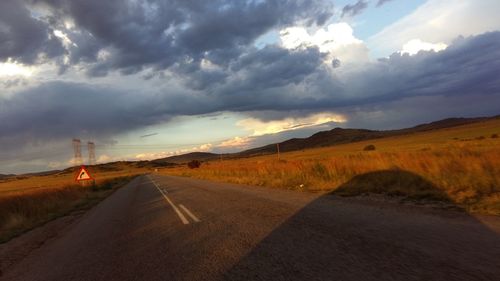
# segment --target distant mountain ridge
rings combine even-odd
[[[11,178],[9,177],[13,177],[16,175],[14,174],[0,174],[0,180],[2,179]]]
[[[152,162],[159,163],[164,163],[166,162],[176,164],[180,164],[189,162],[193,160],[204,161],[205,161],[218,158],[220,154],[211,153],[207,152],[192,152],[190,153],[182,154],[154,160],[152,160]]]
[[[464,118],[450,118],[423,124],[408,128],[393,130],[373,130],[363,129],[337,128],[327,131],[321,131],[306,138],[293,138],[279,143],[280,151],[285,152],[294,151],[312,148],[322,147],[355,142],[386,137],[392,136],[403,135],[432,130],[448,128],[500,118],[500,115],[492,117]],[[154,160],[153,161],[167,162],[180,164],[188,162],[192,160],[206,161],[220,158],[221,154],[210,153],[204,152],[195,152]],[[224,158],[232,158],[247,157],[275,153],[277,143],[273,143],[265,146],[254,148],[231,154],[222,154]]]

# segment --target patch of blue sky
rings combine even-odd
[[[400,19],[412,13],[418,7],[426,2],[426,0],[392,0],[379,7],[376,6],[378,0],[369,1],[367,9],[353,18],[341,18],[342,8],[347,5],[354,4],[357,0],[340,0],[338,1],[334,1],[336,13],[325,25],[341,22],[347,22],[354,30],[354,35],[355,37],[364,41]],[[279,30],[271,30],[261,36],[255,41],[254,46],[260,49],[268,45],[275,44],[279,44],[280,41]]]
[[[213,114],[205,116],[188,116],[176,117],[176,119],[164,124],[150,126],[124,134],[118,138],[120,141],[116,147],[131,145],[133,149],[137,145],[137,151],[143,151],[139,145],[143,145],[146,149],[150,146],[151,153],[153,150],[162,151],[175,151],[186,148],[190,148],[204,144],[210,143],[215,146],[225,140],[238,136],[244,136],[249,133],[235,124],[244,117],[235,113],[224,112],[217,115]],[[140,137],[151,133],[158,133],[149,137]],[[156,144],[161,144],[161,147],[155,148]]]
[[[379,32],[389,25],[410,14],[421,5],[425,3],[425,0],[392,0],[379,7],[376,6],[377,0],[372,0],[369,4],[367,8],[364,12],[353,19],[352,26],[354,30],[354,35],[358,38],[364,41],[373,35]],[[342,2],[347,3],[351,3],[354,1],[338,1],[338,5]],[[338,19],[336,20],[343,21]]]

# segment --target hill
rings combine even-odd
[[[418,125],[413,127],[394,130],[377,130],[342,128],[337,128],[327,131],[321,131],[306,138],[295,138],[284,141],[242,151],[237,153],[227,154],[222,155],[226,159],[233,158],[249,157],[276,153],[278,143],[281,152],[287,152],[296,151],[313,148],[325,147],[387,137],[395,136],[448,128],[481,122],[500,118],[500,116],[492,117],[464,118],[449,118],[433,122]],[[206,161],[218,159],[220,154],[204,152],[193,152],[190,153],[163,158],[151,161],[152,163],[161,164],[169,163],[176,164],[183,164],[193,160]]]
[[[287,152],[307,149],[312,148],[324,147],[361,141],[386,137],[402,135],[454,127],[469,124],[491,120],[500,118],[499,115],[494,117],[464,118],[450,118],[402,129],[381,131],[362,129],[351,129],[335,128],[329,131],[322,131],[305,138],[295,138],[278,143],[281,152]],[[276,143],[268,145],[243,151],[232,155],[234,157],[245,157],[268,154],[277,152]]]
[[[417,132],[433,130],[448,128],[469,124],[486,121],[490,120],[499,119],[500,115],[496,115],[498,116],[488,117],[466,118],[449,118],[429,123],[418,125],[407,129],[395,130],[401,132]]]
[[[166,163],[181,164],[189,162],[193,160],[206,161],[219,158],[219,154],[204,152],[193,152],[191,153],[190,153],[179,155],[158,159],[152,161],[150,162],[157,163]]]
[[[0,174],[0,180],[10,178],[16,176],[13,174]]]

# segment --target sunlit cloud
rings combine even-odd
[[[360,44],[364,41],[362,41],[353,36],[353,30],[349,24],[342,22],[343,23],[329,24],[326,28],[322,28],[311,34],[303,27],[292,27],[286,28],[280,31],[280,38],[283,46],[288,49],[294,49],[304,47],[317,46],[321,52],[329,52],[343,46],[354,44]]]
[[[211,143],[207,143],[196,147],[181,149],[174,151],[166,151],[158,152],[146,153],[142,153],[136,154],[133,158],[136,160],[151,160],[169,157],[172,156],[177,155],[194,152],[207,152],[211,150],[213,146]]]
[[[61,40],[65,47],[73,46],[78,47],[78,45],[71,41],[69,37],[63,32],[59,30],[54,30],[54,35],[60,39],[62,39]]]
[[[8,61],[4,63],[0,63],[0,77],[5,76],[20,76],[29,77],[31,76],[33,72],[30,67],[27,67],[12,61]]]
[[[106,163],[111,161],[114,159],[110,156],[105,154],[102,155],[101,154],[97,160],[97,163]]]
[[[52,161],[48,163],[47,167],[51,169],[55,169],[63,167],[63,163],[62,163],[58,161]]]
[[[224,141],[218,145],[217,146],[217,147],[224,148],[245,148],[249,146],[251,142],[251,138],[249,137],[234,137],[234,138]]]
[[[425,42],[419,39],[413,39],[406,43],[403,47],[401,51],[402,54],[405,54],[414,55],[421,51],[430,51],[432,50],[436,52],[444,50],[447,48],[447,45],[443,43],[439,43],[433,44],[434,43]]]
[[[331,24],[324,28],[321,28],[314,32],[309,32],[305,27],[291,27],[283,29],[279,33],[282,46],[288,49],[302,49],[310,47],[317,47],[322,53],[326,54],[324,62],[329,65],[333,59],[340,59],[342,63],[359,62],[367,61],[369,57],[367,49],[363,41],[355,37],[353,33],[353,29],[348,23],[342,22],[340,23]]]
[[[255,118],[249,118],[239,121],[237,125],[251,132],[251,136],[259,136],[269,134],[273,134],[285,131],[294,130],[318,125],[331,122],[342,123],[347,121],[345,117],[339,114],[325,113],[319,113],[304,117],[291,117],[280,120],[265,121]]]
[[[134,156],[135,160],[151,160],[163,158],[175,155],[175,152],[157,152],[153,153],[140,153]]]
[[[401,46],[413,39],[418,38],[426,42],[443,42],[449,45],[459,36],[469,37],[468,36],[481,34],[485,32],[499,30],[500,26],[500,22],[497,16],[500,5],[499,0],[470,0],[454,1],[428,0],[411,13],[384,28],[379,32],[366,40],[372,54],[378,57],[384,57],[388,56],[394,52],[401,50]]]

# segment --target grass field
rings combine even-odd
[[[205,162],[198,170],[181,167],[162,169],[160,173],[242,184],[256,185],[304,191],[323,192],[333,192],[344,196],[374,193],[403,196],[412,199],[424,199],[449,201],[468,211],[500,215],[500,138],[494,138],[495,134],[500,135],[500,120],[491,120],[485,122],[438,130],[321,148],[286,153],[282,153],[279,161],[276,155],[270,155],[241,159]],[[363,151],[364,147],[371,144],[375,146],[375,151]]]
[[[83,187],[74,182],[75,174],[71,171],[53,175],[43,176],[34,176],[0,181],[0,244],[26,231],[53,219],[70,213],[74,211],[87,209],[99,202],[121,186],[127,183],[136,175],[146,172],[146,169],[133,168],[123,164],[118,164],[110,167],[95,169],[89,168],[89,172],[97,179],[94,187],[87,186]]]

